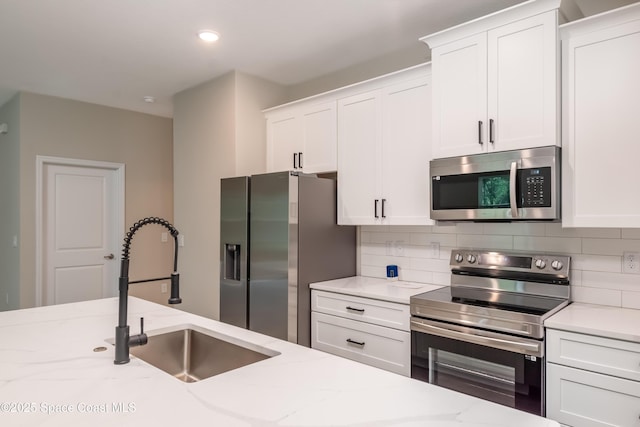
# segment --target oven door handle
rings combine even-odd
[[[516,161],[512,161],[510,167],[510,171],[509,182],[510,186],[509,191],[510,204],[511,214],[512,218],[518,218],[517,199],[516,189],[517,167],[518,165]]]
[[[411,330],[424,333],[485,346],[527,355],[543,357],[542,342],[526,342],[494,337],[472,334],[466,332],[439,326],[432,325],[420,320],[411,319]]]

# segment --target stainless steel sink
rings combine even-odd
[[[158,368],[184,382],[195,382],[275,356],[280,354],[274,351],[237,340],[233,338],[220,335],[216,337],[214,333],[196,330],[195,326],[191,325],[174,330],[157,334],[153,332],[148,333],[148,344],[130,349],[130,354]]]

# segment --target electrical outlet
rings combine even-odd
[[[626,273],[636,274],[640,274],[640,253],[636,252],[623,252],[623,272]]]
[[[428,246],[430,250],[430,258],[435,259],[439,259],[440,255],[440,246],[439,242],[431,242]]]
[[[178,234],[178,243],[179,247],[183,247],[185,246],[184,235],[180,234],[179,236]]]
[[[394,251],[393,255],[396,256],[403,256],[404,254],[404,243],[406,243],[402,240],[399,240],[394,242]]]
[[[164,283],[161,283],[161,293],[167,293],[168,291],[168,286],[166,282],[162,282]]]
[[[166,232],[162,232],[161,235],[161,242],[164,243],[168,241],[168,233]]]

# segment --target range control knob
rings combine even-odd
[[[563,264],[562,262],[558,260],[554,260],[551,265],[551,267],[555,270],[560,270],[563,268]]]
[[[454,258],[456,262],[461,263],[464,259],[462,255],[458,253],[456,253],[454,257]]]
[[[467,261],[472,264],[475,263],[476,259],[476,256],[472,254],[468,254],[470,255],[467,255]]]
[[[546,266],[546,264],[545,260],[541,259],[537,259],[535,263],[535,264],[538,269],[544,269]]]

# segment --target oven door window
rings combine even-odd
[[[413,331],[412,336],[412,377],[463,393],[539,415],[543,415],[542,384],[543,359],[527,356],[521,354]]]

